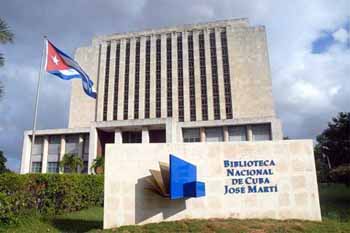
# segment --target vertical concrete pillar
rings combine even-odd
[[[183,32],[183,83],[184,107],[184,121],[190,121],[190,102],[189,79],[189,68],[188,49],[188,34],[185,30],[185,32]]]
[[[205,128],[201,127],[200,130],[200,142],[205,142],[206,140]]]
[[[253,141],[253,137],[252,126],[251,125],[247,125],[247,137],[248,141]]]
[[[224,142],[228,142],[229,140],[229,135],[228,128],[229,127],[225,126],[223,127],[224,141]]]
[[[122,142],[122,132],[120,128],[116,128],[115,131],[114,143],[117,144],[121,144]]]
[[[226,119],[226,109],[225,90],[224,84],[223,67],[222,56],[221,37],[221,29],[217,28],[215,31],[216,48],[217,62],[218,82],[219,93],[220,107],[220,115],[221,119]]]
[[[23,174],[28,173],[30,172],[31,162],[31,140],[29,134],[25,132],[24,135],[22,153],[21,166],[20,173]]]
[[[208,120],[214,120],[213,96],[212,81],[211,57],[210,46],[210,35],[208,30],[204,30],[204,42],[205,54],[206,74],[207,91],[208,111]]]
[[[142,127],[142,143],[149,143],[149,129],[146,127]]]
[[[48,136],[44,136],[43,144],[43,148],[42,165],[42,171],[40,172],[45,173],[47,172],[47,168],[48,154]]]
[[[106,61],[107,43],[103,43],[101,47],[100,63],[99,78],[98,83],[97,102],[97,106],[96,111],[97,109],[96,117],[97,115],[97,121],[102,121],[103,119],[104,94],[105,78]]]
[[[79,135],[78,144],[78,153],[79,159],[80,157],[83,161],[83,151],[84,139],[82,134]],[[79,174],[82,170],[82,167],[78,166],[77,171]]]
[[[59,160],[59,162],[62,161],[63,157],[64,157],[66,144],[65,135],[61,135],[60,151]],[[61,174],[63,173],[63,169],[59,168],[59,173]]]
[[[92,170],[90,169],[93,163],[93,162],[97,155],[97,150],[98,138],[97,129],[93,127],[90,128],[89,143],[89,151],[88,168],[88,174],[90,174],[94,173],[94,171],[90,171]]]

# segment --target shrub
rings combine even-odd
[[[350,186],[350,164],[343,164],[345,165],[341,165],[330,171],[330,176],[333,182],[337,183],[341,183],[346,185],[349,186]]]
[[[34,210],[44,214],[55,214],[80,210],[87,207],[103,205],[103,176],[95,175],[65,174],[31,174],[21,175],[12,173],[0,174],[0,223],[7,224],[17,221],[16,217],[20,215]]]

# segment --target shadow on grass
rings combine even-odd
[[[73,219],[65,219],[55,218],[57,219],[53,219],[50,221],[52,225],[60,231],[65,232],[73,232],[80,233],[87,232],[94,229],[102,229],[103,225],[102,221],[83,220]]]

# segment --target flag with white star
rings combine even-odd
[[[80,78],[82,81],[82,86],[85,93],[91,97],[96,98],[96,92],[93,86],[93,81],[89,77],[82,69],[77,62],[64,53],[54,46],[51,42],[47,40],[46,43],[46,63],[45,68],[48,73],[55,75],[59,77],[64,80],[69,80],[75,78]]]

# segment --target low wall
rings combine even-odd
[[[127,225],[195,218],[259,218],[321,220],[318,191],[312,141],[308,140],[286,140],[283,141],[245,142],[237,143],[198,143],[176,144],[108,144],[106,150],[105,171],[104,228],[109,228]],[[204,197],[172,200],[160,196],[145,189],[147,186],[146,177],[150,176],[149,169],[159,170],[158,161],[169,163],[169,154],[173,154],[197,166],[197,180],[205,183],[206,194]]]

